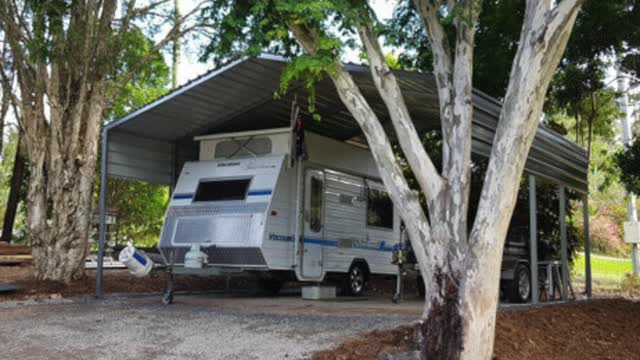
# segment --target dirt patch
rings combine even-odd
[[[637,358],[640,348],[636,338],[640,328],[640,302],[623,299],[608,299],[585,303],[578,303],[520,310],[505,311],[498,314],[494,355],[495,360],[554,359],[573,360],[596,359],[628,359]],[[312,356],[312,360],[351,360],[376,359],[380,352],[396,353],[410,351],[415,349],[414,327],[405,326],[386,331],[375,331],[350,340],[331,350],[317,352]]]
[[[9,300],[35,299],[61,296],[66,297],[95,294],[96,276],[96,271],[87,271],[84,278],[68,284],[46,281],[36,281],[32,276],[32,266],[0,266],[0,282],[16,283],[18,290],[14,293],[0,294],[0,301]],[[130,275],[129,270],[117,269],[104,269],[104,293],[122,293],[159,292],[163,290],[165,285],[165,273],[152,273],[143,280]],[[218,277],[176,276],[175,285],[175,291],[200,291],[223,290],[226,285],[226,278]],[[250,287],[248,278],[238,277],[231,279],[230,286],[234,289],[244,289]]]

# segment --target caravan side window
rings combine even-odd
[[[313,176],[310,180],[311,189],[310,190],[310,211],[309,226],[312,231],[317,232],[321,231],[322,227],[323,189],[323,181],[320,179]]]
[[[250,181],[250,179],[238,179],[236,180],[217,180],[201,181],[199,184],[195,194],[194,200],[195,202],[216,201],[222,201],[245,200]]]
[[[367,188],[367,226],[380,227],[382,228],[393,229],[393,205],[391,200],[387,193],[383,191],[371,188]]]

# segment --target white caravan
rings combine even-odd
[[[291,127],[258,131],[209,135],[195,137],[200,143],[199,161],[185,163],[173,192],[162,230],[159,248],[167,264],[178,270],[184,266],[185,255],[193,245],[199,245],[208,258],[208,266],[201,271],[249,271],[258,274],[264,289],[276,292],[286,280],[317,281],[338,277],[344,281],[345,289],[352,294],[360,294],[369,274],[397,274],[399,268],[392,264],[392,252],[400,246],[400,220],[379,178],[372,156],[367,149],[306,132],[304,142],[308,159],[295,161],[295,138]]]

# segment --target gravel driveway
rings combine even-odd
[[[311,352],[338,344],[344,339],[364,331],[391,327],[416,319],[420,310],[420,303],[406,303],[395,307],[386,299],[357,301],[319,302],[302,301],[298,297],[256,298],[237,296],[209,295],[177,297],[175,304],[167,307],[160,304],[158,297],[124,298],[111,298],[106,301],[34,304],[0,303],[0,359],[232,359],[304,359]]]

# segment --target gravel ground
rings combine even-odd
[[[111,298],[101,302],[62,301],[55,299],[42,304],[15,302],[0,303],[0,359],[233,359],[304,359],[310,352],[331,347],[360,332],[392,327],[416,319],[421,305],[409,303],[394,307],[385,299],[361,301],[321,302],[302,301],[298,297],[256,298],[238,296],[208,295],[177,297],[176,304],[166,307],[160,304],[158,297],[124,298]]]

